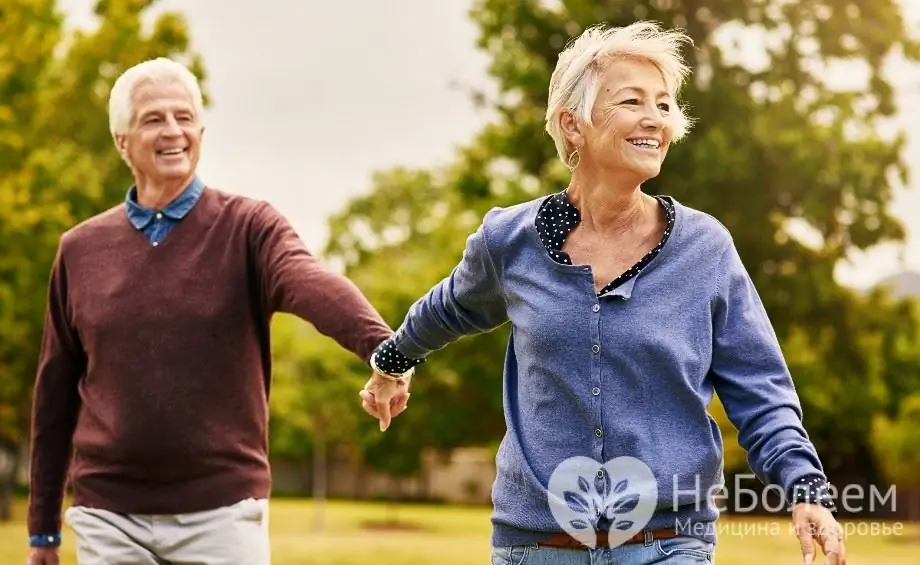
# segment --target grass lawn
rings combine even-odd
[[[364,565],[371,562],[380,565],[414,565],[432,563],[442,565],[489,564],[489,508],[400,505],[395,513],[399,521],[409,527],[401,531],[375,529],[373,524],[383,522],[392,516],[392,508],[382,504],[334,501],[325,505],[325,526],[322,532],[315,529],[316,506],[309,500],[278,499],[272,502],[270,518],[274,565]],[[717,560],[718,565],[798,565],[802,562],[796,539],[790,534],[787,521],[772,522],[726,518],[721,521]],[[920,526],[903,527],[896,534],[882,535],[879,530],[884,527],[891,532],[896,524],[874,522],[851,522],[844,524],[848,529],[847,555],[849,565],[920,565],[920,545],[917,541]],[[0,565],[19,565],[25,562],[25,504],[21,500],[16,507],[14,522],[0,525]],[[62,565],[76,564],[71,537],[65,530],[65,545],[62,551]],[[819,556],[816,565],[824,562]]]

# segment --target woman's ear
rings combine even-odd
[[[577,149],[583,146],[585,142],[581,129],[581,123],[577,116],[570,110],[567,109],[560,112],[560,127],[563,135],[570,144]]]

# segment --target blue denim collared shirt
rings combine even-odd
[[[199,199],[205,184],[196,176],[185,190],[177,197],[161,210],[155,210],[144,207],[137,203],[136,187],[132,186],[128,191],[126,198],[126,206],[128,219],[135,228],[143,233],[154,246],[158,245],[175,225],[189,213]]]

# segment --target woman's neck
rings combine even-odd
[[[618,234],[641,226],[655,210],[653,199],[642,192],[640,186],[630,182],[625,183],[608,180],[579,178],[576,174],[566,192],[570,201],[579,209],[581,216],[581,227],[600,234]]]

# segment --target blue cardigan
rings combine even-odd
[[[489,331],[510,321],[512,329],[503,370],[503,403],[507,430],[497,454],[492,539],[493,545],[528,545],[565,530],[574,536],[603,526],[626,538],[641,529],[669,528],[715,542],[714,523],[724,502],[715,498],[724,482],[722,436],[706,409],[717,391],[757,478],[788,493],[799,478],[824,475],[821,462],[804,429],[799,401],[771,323],[727,230],[715,218],[675,201],[675,229],[661,252],[642,272],[606,295],[597,297],[590,267],[553,262],[540,241],[534,221],[543,197],[517,205],[489,210],[478,229],[468,238],[462,259],[453,271],[412,306],[393,339],[397,350],[411,358],[423,358],[463,336]]]

